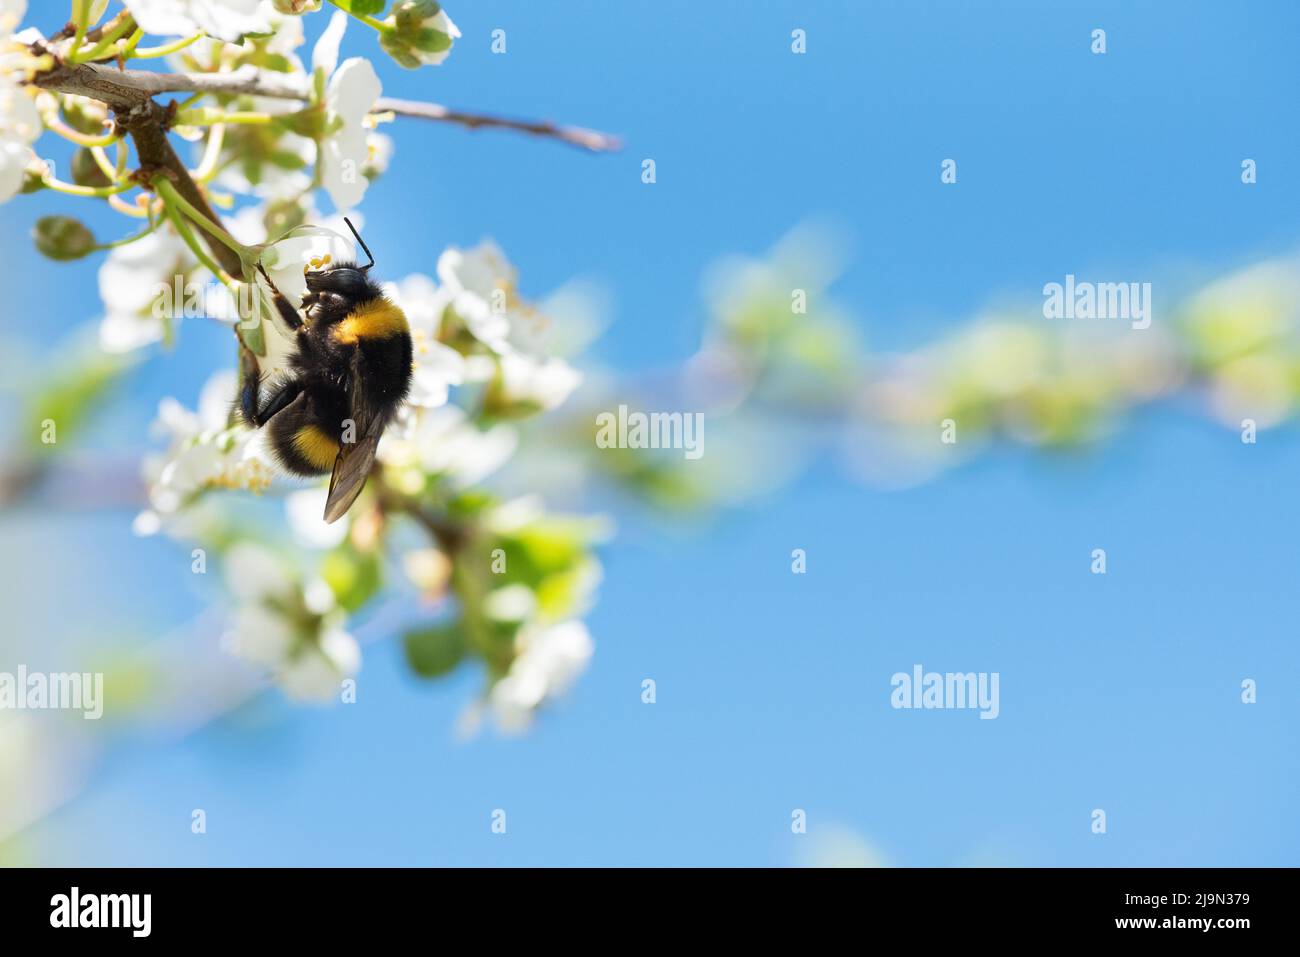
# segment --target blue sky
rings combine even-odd
[[[714,515],[692,530],[640,513],[621,515],[591,626],[598,654],[576,690],[526,738],[455,741],[451,728],[477,677],[424,686],[409,677],[394,643],[368,648],[359,704],[327,711],[292,709],[273,695],[178,743],[128,738],[108,756],[89,791],[34,832],[43,862],[63,864],[790,864],[801,858],[789,813],[805,808],[811,833],[847,826],[892,864],[1294,865],[1300,857],[1296,566],[1300,539],[1290,477],[1300,468],[1300,433],[1281,427],[1253,447],[1180,407],[1138,413],[1118,436],[1065,462],[1003,449],[909,492],[872,492],[822,465],[771,501]],[[444,67],[410,74],[381,66],[386,94],[614,130],[627,139],[622,155],[593,157],[550,143],[411,121],[398,129],[394,165],[365,198],[366,233],[386,275],[430,271],[441,247],[493,236],[521,269],[525,293],[542,294],[578,274],[599,280],[613,295],[612,323],[596,354],[626,372],[683,360],[700,342],[704,267],[726,252],[759,253],[805,219],[836,222],[852,237],[850,267],[835,289],[871,349],[919,345],[1000,302],[1035,300],[1043,283],[1071,272],[1154,278],[1168,294],[1300,245],[1295,4],[998,3],[473,3],[447,6],[465,35]],[[203,596],[160,591],[178,552],[162,542],[130,540],[125,513],[6,516],[0,531],[25,568],[18,621],[70,644],[97,633],[157,633],[193,615]],[[26,197],[0,208],[0,243],[22,272],[8,281],[7,327],[43,350],[95,313],[95,263],[48,264],[25,247],[27,223],[60,201]],[[193,401],[193,384],[224,359],[219,331],[187,327],[178,354],[151,359],[112,413],[108,444],[133,448],[162,394]],[[891,710],[888,677],[919,662],[936,670],[1001,672],[1001,716]],[[343,54],[372,52],[366,31],[350,28]],[[939,161],[958,160],[958,186],[939,185]],[[1107,548],[1108,575],[1087,573],[1092,548]],[[1241,158],[1259,162],[1259,184],[1241,186]],[[189,833],[192,807],[208,810],[208,835]],[[789,574],[792,547],[808,550],[808,574]],[[1239,703],[1243,677],[1259,681],[1259,704]],[[507,809],[509,834],[490,834],[491,809]],[[1089,812],[1106,808],[1109,834],[1090,834]],[[1089,32],[1107,30],[1108,54],[1089,54]],[[489,32],[507,30],[508,55],[490,54]],[[792,28],[807,30],[808,54],[789,53]],[[657,680],[658,704],[640,703],[642,678]],[[639,182],[645,157],[657,161],[657,184]],[[67,608],[69,579],[85,598]]]

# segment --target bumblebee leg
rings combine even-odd
[[[270,396],[265,405],[256,414],[255,423],[259,428],[297,399],[302,391],[301,385],[295,381],[290,381]]]
[[[273,283],[260,261],[256,266],[272,292],[273,301],[281,317],[291,330],[298,330],[302,324],[302,318],[298,312]]]
[[[260,399],[260,378],[255,367],[252,372],[245,371],[240,391],[239,405],[241,414],[246,423],[256,428],[261,424],[258,418],[258,407]]]

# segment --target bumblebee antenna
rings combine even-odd
[[[374,257],[354,226],[348,218],[344,216],[344,221],[348,226],[353,235],[370,260],[368,264],[360,268],[367,270],[372,267],[375,263]]]

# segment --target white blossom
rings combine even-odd
[[[327,26],[314,46],[311,60],[313,72],[319,70],[327,77],[335,72],[341,42],[347,26],[348,14],[340,10],[333,13]]]
[[[518,444],[517,432],[503,423],[482,431],[468,419],[463,410],[452,404],[433,409],[408,409],[385,431],[376,456],[383,463],[397,467],[418,467],[425,473],[444,476],[454,484],[468,486],[476,484],[499,469],[513,454]]]
[[[39,113],[31,97],[19,84],[15,65],[23,60],[20,44],[12,34],[26,12],[26,0],[0,0],[0,204],[12,198],[22,187],[26,169],[35,157],[31,147],[42,131]]]
[[[520,583],[516,583],[493,590],[486,595],[483,601],[483,611],[488,618],[499,621],[512,622],[520,622],[527,618],[537,607],[537,596],[530,587]]]
[[[577,620],[550,625],[525,625],[515,638],[519,653],[506,675],[495,684],[489,693],[489,703],[498,725],[504,732],[517,732],[527,728],[537,708],[546,701],[562,695],[585,669],[593,653],[594,646],[585,624]]]
[[[355,261],[355,248],[349,238],[329,226],[299,226],[263,252],[262,264],[276,288],[297,309],[307,291],[306,273],[335,263]],[[296,348],[294,334],[286,327],[273,303],[271,290],[259,272],[255,279],[260,295],[262,326],[268,354],[258,361],[264,379],[287,370],[289,358]],[[255,232],[264,235],[259,213],[254,226],[252,216],[234,224],[236,237],[243,243]]]
[[[225,579],[237,604],[223,645],[233,654],[269,670],[277,683],[290,697],[300,700],[328,701],[337,695],[342,681],[357,674],[362,658],[357,640],[342,628],[342,613],[333,606],[333,594],[321,581],[301,585],[282,560],[266,547],[252,542],[238,542],[224,556]]]
[[[369,181],[362,173],[369,157],[366,118],[383,88],[370,61],[355,56],[343,62],[330,78],[326,88],[325,102],[327,122],[333,128],[322,141],[318,161],[322,182],[336,208],[342,211],[350,209],[361,201]]]
[[[143,238],[112,250],[101,265],[98,276],[99,291],[106,311],[99,328],[100,344],[106,351],[118,353],[131,351],[161,340],[164,336],[166,322],[179,319],[182,313],[186,277],[197,264],[191,252],[180,237],[166,227],[161,227]],[[182,290],[182,302],[176,302],[177,276]]]
[[[582,376],[565,361],[556,357],[541,360],[519,353],[509,353],[501,356],[502,389],[509,400],[534,403],[544,410],[550,410],[563,403],[582,381]]]
[[[233,43],[246,33],[267,33],[271,31],[270,6],[259,0],[122,0],[138,26],[146,33],[162,36],[188,36],[200,32]]]
[[[477,339],[495,353],[509,351],[511,324],[510,306],[515,294],[517,273],[496,244],[485,240],[479,246],[467,251],[450,246],[440,255],[437,265],[437,274],[445,294],[454,310]]]
[[[308,644],[283,668],[278,677],[278,683],[290,697],[298,700],[323,702],[339,696],[342,681],[352,677],[359,671],[361,660],[360,648],[354,637],[340,628],[329,628],[322,632],[315,643]]]
[[[386,134],[377,132],[369,132],[367,136],[367,158],[363,170],[368,179],[376,177],[387,171],[394,149],[394,140]]]
[[[520,301],[517,290],[517,272],[496,244],[486,240],[469,251],[450,246],[439,258],[437,269],[441,283],[440,294],[479,342],[500,357],[501,386],[507,400],[529,402],[548,410],[562,404],[581,382],[581,375],[559,357],[543,358],[541,354],[551,322],[534,308]],[[470,378],[487,377],[495,371],[494,365],[470,365]]]
[[[518,272],[497,245],[488,239],[468,251],[449,246],[439,257],[437,271],[444,295],[475,337],[496,354],[519,353],[539,356],[545,351],[552,324],[547,316],[521,299],[518,292]]]
[[[203,388],[197,412],[188,410],[173,398],[162,400],[154,427],[155,433],[168,440],[168,450],[162,454],[146,457],[143,468],[152,516],[137,520],[137,531],[145,532],[158,529],[162,519],[181,511],[198,492],[215,487],[261,491],[269,486],[272,476],[270,458],[260,434],[240,425],[228,425],[230,402],[237,391],[234,372],[224,371],[213,376]]]
[[[287,156],[295,156],[302,161],[303,168],[291,168],[267,161],[257,167],[257,183],[250,181],[239,163],[229,164],[218,176],[216,182],[231,192],[249,194],[265,200],[287,199],[299,196],[311,187],[311,175],[305,171],[316,159],[316,146],[311,139],[293,132],[282,132],[276,142],[276,151]],[[288,112],[293,106],[292,101],[263,97],[251,97],[249,105],[251,110],[271,114]]]
[[[278,11],[271,17],[274,32],[271,37],[262,41],[267,52],[278,54],[288,58],[296,71],[302,69],[301,61],[295,51],[306,41],[301,15],[285,15]]]

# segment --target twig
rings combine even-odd
[[[224,95],[253,95],[278,99],[307,100],[310,96],[305,77],[265,73],[250,65],[227,73],[165,73],[116,69],[92,63],[61,65],[36,77],[33,82],[37,87],[99,99],[116,109],[118,104],[136,104],[163,93],[194,93]],[[505,129],[551,139],[594,152],[616,151],[621,148],[621,141],[613,135],[589,129],[559,125],[547,121],[525,120],[457,110],[435,103],[384,97],[376,102],[372,112],[393,114],[455,124],[471,129],[486,128]]]
[[[523,120],[454,110],[436,103],[381,97],[375,104],[372,112],[381,113],[390,112],[394,114],[456,124],[472,129],[485,128],[506,129],[554,139],[594,152],[607,152],[621,150],[622,144],[618,137],[590,129],[557,125],[547,121]]]
[[[60,64],[53,69],[37,75],[33,81],[37,87],[80,95],[99,100],[113,109],[119,126],[129,134],[134,142],[142,170],[151,175],[164,170],[183,197],[213,222],[220,225],[220,220],[172,147],[166,132],[170,119],[168,109],[153,101],[149,79],[168,76],[134,71],[120,71],[91,64],[68,65]],[[242,276],[242,264],[231,250],[207,237],[214,256],[226,271],[235,276]]]
[[[203,93],[233,95],[253,95],[282,99],[308,99],[308,87],[304,77],[267,73],[250,66],[223,73],[172,73],[132,70],[123,70],[92,63],[74,65],[62,64],[35,77],[33,83],[38,87],[98,99],[112,106],[116,102],[135,102],[165,93]]]

